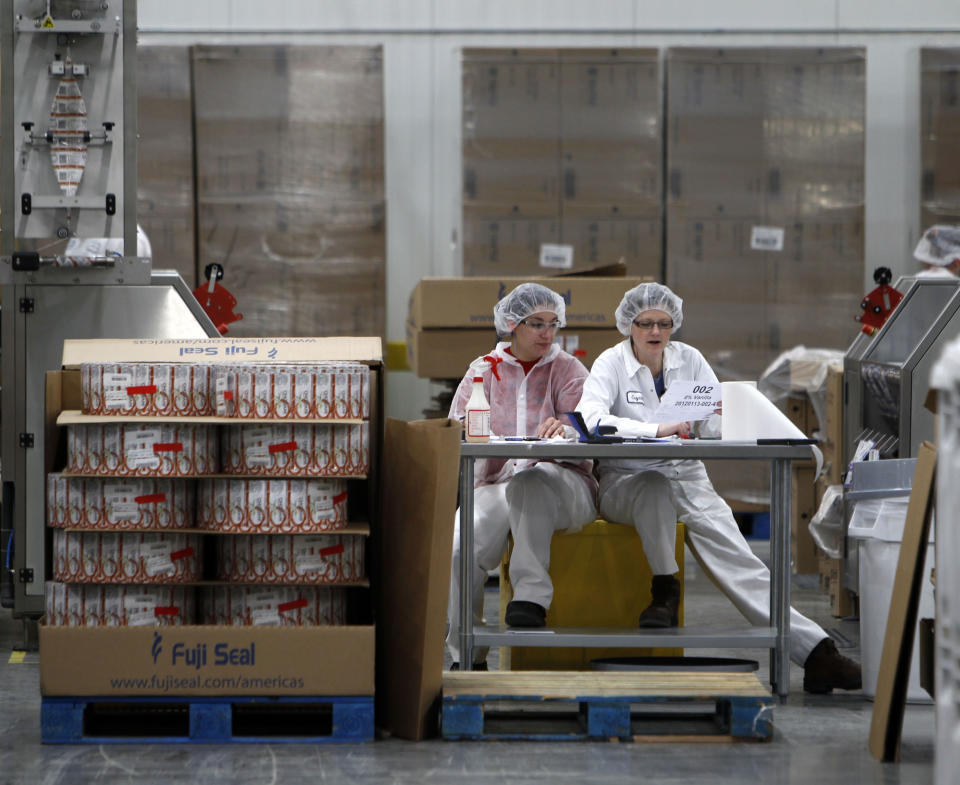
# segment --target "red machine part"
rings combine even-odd
[[[227,290],[217,282],[223,275],[223,270],[217,265],[208,265],[205,271],[209,282],[196,288],[193,293],[199,303],[222,335],[228,332],[228,324],[243,319],[242,315],[234,312],[237,302],[236,298]]]
[[[862,324],[861,331],[868,335],[872,335],[877,332],[904,296],[888,284],[892,278],[892,272],[887,267],[878,267],[874,272],[874,281],[880,285],[865,296],[860,305],[863,312],[855,316],[855,320]]]

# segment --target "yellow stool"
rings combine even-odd
[[[596,520],[575,534],[557,533],[552,539],[550,575],[554,586],[553,602],[547,612],[546,625],[553,627],[614,627],[635,628],[640,614],[651,601],[652,574],[636,530],[631,526]],[[683,656],[683,648],[503,647],[500,659],[501,669],[524,670],[588,670],[590,661],[597,658],[640,656]],[[504,623],[505,609],[513,594],[509,579],[509,558],[512,548],[512,538],[500,568],[500,624]],[[683,626],[683,561],[684,525],[677,523],[676,549],[681,589],[679,624]]]

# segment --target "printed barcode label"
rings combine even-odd
[[[125,429],[124,435],[127,463],[130,468],[139,468],[144,467],[154,469],[160,467],[160,458],[154,451],[154,444],[158,442],[160,437],[159,429],[140,430],[135,427]]]
[[[251,617],[251,621],[253,625],[263,625],[278,624],[280,620],[279,616],[278,607],[280,598],[277,593],[273,592],[258,593],[255,597],[249,598],[247,604]]]
[[[177,570],[171,557],[172,551],[172,543],[165,541],[141,544],[141,555],[144,560],[145,569],[148,576],[154,576],[164,574],[173,574]]]
[[[128,595],[124,597],[124,610],[128,626],[146,626],[155,624],[155,605],[152,599],[149,595]]]
[[[271,462],[271,455],[269,451],[269,443],[272,437],[272,430],[269,428],[255,428],[244,431],[244,437],[243,435],[246,462],[251,465],[269,465]]]
[[[125,520],[131,521],[139,518],[139,506],[135,500],[138,491],[137,487],[129,484],[113,483],[106,483],[104,487],[104,497],[107,517],[110,522],[114,523]]]
[[[540,267],[559,269],[568,269],[573,268],[574,250],[572,245],[541,244],[540,249]]]
[[[310,496],[310,501],[311,511],[314,517],[318,517],[333,510],[334,504],[332,495],[324,494]]]
[[[104,398],[104,402],[107,409],[123,408],[129,405],[131,396],[129,396],[126,389],[132,382],[132,374],[110,373],[103,374]]]
[[[294,546],[294,556],[295,568],[298,573],[320,572],[325,570],[327,566],[327,561],[322,552],[324,540],[321,536],[307,536],[296,538]]]
[[[773,227],[753,226],[751,233],[751,249],[756,250],[782,252],[784,245],[784,232],[783,228]]]

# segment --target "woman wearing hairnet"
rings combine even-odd
[[[914,257],[923,264],[923,269],[915,277],[926,277],[957,278],[960,273],[960,227],[945,225],[933,225],[926,230],[920,240],[914,252]]]
[[[519,627],[541,627],[554,590],[547,574],[552,534],[557,530],[575,531],[595,519],[596,482],[592,475],[592,461],[568,462],[498,459],[476,461],[474,509],[474,570],[471,587],[475,624],[481,620],[484,582],[488,571],[499,565],[510,531],[515,539],[509,569],[514,596],[506,611],[506,624]],[[587,371],[581,362],[553,343],[558,329],[565,325],[565,305],[562,297],[544,286],[525,282],[514,289],[494,306],[495,328],[502,339],[488,356],[476,359],[462,381],[452,403],[449,417],[463,420],[475,373],[479,368],[490,409],[490,428],[492,435],[548,438],[563,432],[566,426],[559,418],[579,401]],[[459,668],[460,586],[459,510],[455,526],[453,561],[449,601],[447,645],[455,664]],[[474,648],[475,664],[485,668],[486,648]]]
[[[769,626],[770,575],[765,565],[754,555],[742,535],[730,509],[714,489],[700,460],[610,460],[600,461],[599,511],[605,519],[634,525],[641,537],[653,574],[651,605],[639,616],[640,627],[676,626],[680,592],[675,555],[676,521],[684,521],[689,545],[706,573],[753,625]],[[627,339],[602,353],[594,363],[578,406],[589,429],[601,424],[616,426],[618,435],[640,437],[687,435],[692,427],[687,422],[651,423],[647,414],[658,407],[660,398],[674,379],[719,384],[716,376],[701,353],[687,344],[670,340],[672,333],[682,325],[682,300],[664,285],[647,282],[627,291],[616,311],[617,327]],[[804,666],[804,689],[810,692],[830,692],[833,688],[859,689],[861,685],[860,665],[840,655],[832,639],[816,624],[791,608],[790,627],[791,660]],[[701,435],[713,435],[719,432],[719,416],[700,422]]]

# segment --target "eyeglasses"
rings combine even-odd
[[[537,320],[527,321],[529,320],[522,320],[518,323],[528,327],[535,332],[553,332],[559,329],[560,325],[559,320],[548,322]]]
[[[635,320],[631,323],[638,328],[645,331],[652,330],[654,326],[658,327],[662,331],[668,331],[673,329],[674,324],[672,320],[665,320],[657,321],[647,320],[639,321]]]

